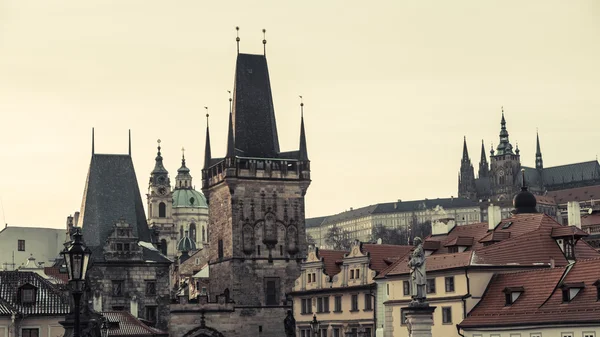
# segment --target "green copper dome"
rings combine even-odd
[[[183,252],[188,252],[194,250],[196,250],[196,245],[192,239],[188,236],[188,232],[186,231],[184,236],[178,243],[177,250]]]
[[[191,189],[175,189],[173,192],[173,208],[184,207],[197,207],[208,208],[205,196],[201,192]]]

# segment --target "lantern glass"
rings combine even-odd
[[[101,327],[101,337],[108,337],[109,333],[108,325],[106,321],[107,320],[104,320]]]

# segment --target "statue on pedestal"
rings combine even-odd
[[[411,254],[411,256],[408,265],[410,269],[410,286],[412,302],[411,301],[410,306],[423,306],[427,304],[425,303],[426,297],[426,263],[424,250],[422,244],[423,240],[419,237],[415,237],[413,241],[415,248]]]
[[[286,337],[295,337],[295,320],[294,318],[291,310],[289,310],[288,309],[286,318],[284,319],[284,323],[285,333]]]

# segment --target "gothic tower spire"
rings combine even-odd
[[[303,110],[304,104],[302,100],[302,96],[299,96],[301,100],[301,105],[300,103],[301,111],[301,125],[300,136],[299,155],[299,159],[302,161],[308,161],[307,147],[306,140],[304,123],[303,114]]]
[[[501,129],[499,137],[500,141],[497,148],[497,154],[495,155],[499,156],[507,154],[514,154],[512,148],[512,146],[509,141],[509,136],[508,132],[506,128],[506,121],[505,119],[503,107],[502,108]]]
[[[462,162],[466,162],[470,160],[469,158],[467,146],[466,141],[466,136],[464,136],[463,149],[463,151]]]
[[[479,166],[479,178],[486,177],[490,176],[489,175],[489,168],[488,164],[485,150],[484,141],[482,140],[481,150],[481,154]]]
[[[230,106],[229,117],[228,132],[227,149],[226,158],[231,158],[235,157],[235,142],[233,126],[232,109],[232,99],[231,97],[229,98]]]
[[[541,150],[539,137],[539,133],[537,131],[536,134],[536,169],[541,170],[543,169],[543,162]]]
[[[468,198],[476,198],[475,178],[473,166],[469,157],[466,142],[466,135],[463,142],[463,154],[461,162],[459,181],[459,189],[458,193],[459,197]]]
[[[206,125],[206,135],[205,148],[205,152],[204,169],[208,169],[210,167],[211,157],[210,135],[209,130],[209,115],[207,111],[206,115],[207,124]],[[204,108],[208,111],[207,107]]]

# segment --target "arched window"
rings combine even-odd
[[[181,239],[183,238],[184,232],[183,226],[181,226],[180,229],[180,239]]]
[[[205,228],[203,225],[202,227],[202,242],[206,242],[205,232]]]
[[[167,241],[164,239],[163,238],[160,242],[160,250],[163,255],[167,255]]]
[[[163,202],[162,201],[159,205],[159,218],[165,218],[166,216],[166,204]]]
[[[192,240],[192,241],[196,242],[196,224],[193,222],[191,222],[189,227],[190,237]]]

